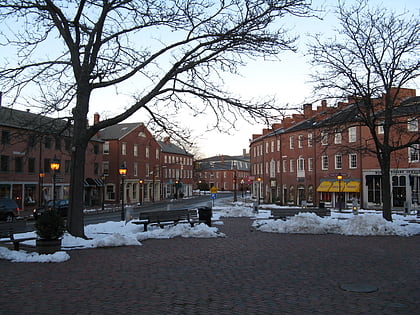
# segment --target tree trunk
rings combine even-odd
[[[86,238],[84,231],[84,186],[85,170],[86,150],[90,138],[87,132],[87,116],[89,105],[90,93],[90,89],[79,89],[76,106],[73,110],[74,128],[72,135],[72,150],[70,186],[70,204],[67,222],[67,229],[70,234],[76,237]]]
[[[73,147],[72,158],[72,169],[70,181],[70,203],[69,212],[67,220],[67,228],[69,233],[75,237],[79,237],[86,238],[84,231],[84,219],[83,215],[84,203],[84,181],[85,159],[86,145],[84,145],[78,141],[79,143]],[[75,129],[74,136],[77,137],[78,133]]]
[[[382,174],[382,206],[383,218],[388,221],[392,221],[391,197],[391,188],[390,165],[390,154],[386,153],[383,153],[380,158],[380,162]]]

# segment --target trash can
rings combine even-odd
[[[200,223],[204,223],[210,227],[211,227],[212,209],[211,207],[199,207],[198,209],[199,219]]]

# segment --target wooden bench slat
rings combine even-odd
[[[163,228],[164,225],[181,223],[190,223],[192,227],[197,221],[197,211],[190,209],[177,209],[173,210],[151,211],[140,211],[139,215],[139,219],[140,223],[144,225],[144,231],[147,231],[147,225],[152,224],[156,224]]]
[[[19,250],[20,244],[20,242],[37,239],[35,238],[37,237],[22,238],[16,239],[14,238],[14,234],[27,232],[26,227],[26,221],[24,220],[19,220],[17,221],[0,223],[0,238],[4,238],[8,236],[9,240],[6,240],[0,241],[2,243],[7,243],[12,242],[15,250]]]

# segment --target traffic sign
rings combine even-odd
[[[219,191],[218,190],[216,186],[214,186],[210,188],[210,192],[213,194],[215,194]]]

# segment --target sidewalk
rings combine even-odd
[[[420,267],[420,236],[410,237],[353,237],[337,235],[303,235],[264,233],[250,229],[251,220],[247,218],[224,218],[224,225],[216,226],[228,237],[212,239],[182,238],[143,241],[143,246],[69,251],[71,258],[68,262],[54,264],[30,263],[16,263],[0,260],[0,266],[3,275],[1,279],[0,314],[269,314],[419,314]],[[353,284],[374,288],[373,293],[362,293],[343,290]]]

